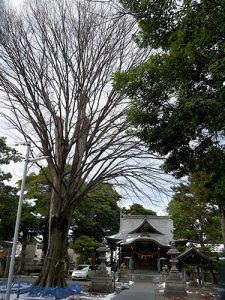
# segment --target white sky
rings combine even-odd
[[[23,3],[23,0],[2,0],[5,1],[6,5],[11,4],[16,7],[18,7],[22,4],[20,3]]]
[[[134,195],[133,197],[129,192],[129,195],[126,195],[125,191],[118,188],[117,190],[122,197],[120,204],[121,207],[125,206],[126,207],[135,203],[139,203],[145,207],[154,211],[157,212],[157,215],[166,215],[166,207],[169,201],[169,197],[163,194],[156,193],[154,195],[151,190],[146,190],[146,193],[149,193],[154,201],[152,204],[148,199],[143,198],[139,199]],[[4,170],[6,170],[13,175],[12,185],[22,178],[24,162],[20,163],[12,163],[5,167],[0,167]],[[9,128],[5,127],[1,120],[0,136],[4,136],[7,137],[7,144],[13,147],[20,141],[13,130],[9,130]],[[24,1],[25,0],[0,0],[0,1],[4,1],[6,5],[10,4],[19,9]],[[26,151],[26,146],[15,147],[16,149],[25,155]],[[29,173],[35,170],[34,166],[30,165],[28,172]]]

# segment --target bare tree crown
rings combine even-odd
[[[90,188],[99,182],[113,180],[125,185],[136,192],[143,192],[138,186],[138,181],[151,188],[160,188],[159,181],[161,174],[158,168],[153,166],[154,155],[150,155],[139,141],[127,133],[127,126],[125,122],[125,113],[128,103],[124,98],[113,89],[112,82],[113,73],[119,70],[127,70],[145,59],[146,53],[137,49],[131,38],[134,31],[134,21],[126,16],[116,15],[114,9],[106,3],[96,3],[92,1],[60,0],[41,1],[35,0],[29,5],[23,13],[19,15],[12,11],[1,11],[0,42],[0,86],[2,97],[1,105],[4,116],[26,139],[31,141],[43,155],[49,156],[48,161],[52,176],[59,179],[52,182],[53,188],[63,190],[70,200],[77,196],[83,182],[87,182],[86,189]]]

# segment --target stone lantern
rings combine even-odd
[[[177,261],[177,256],[178,256],[180,252],[175,248],[175,244],[173,241],[171,244],[171,249],[166,253],[171,256],[170,262],[171,264],[171,268],[168,276],[165,283],[165,288],[164,292],[165,296],[169,297],[174,296],[187,296],[187,292],[186,292],[183,280],[181,277],[176,265],[177,265],[178,259]]]
[[[109,274],[108,270],[107,270],[105,262],[106,262],[106,253],[111,251],[106,247],[106,242],[104,239],[100,247],[96,250],[99,254],[99,259],[101,263],[96,272],[96,275],[92,278],[91,283],[91,291],[95,292],[104,293],[109,293],[113,291],[113,284],[111,274]]]

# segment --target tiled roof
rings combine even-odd
[[[199,259],[200,262],[200,259],[202,259],[206,261],[213,261],[213,258],[211,258],[206,255],[205,255],[197,250],[196,248],[192,247],[188,249],[187,249],[177,257],[177,258],[179,262],[182,261],[186,260],[190,257],[194,258],[194,257]]]
[[[118,233],[108,237],[109,239],[120,240],[124,244],[130,244],[134,242],[139,240],[143,240],[154,241],[161,245],[165,246],[169,246],[170,242],[173,238],[172,229],[173,231],[173,224],[172,220],[170,220],[168,216],[160,216],[150,215],[146,216],[140,215],[130,215],[124,216],[121,220],[120,225],[120,229]],[[141,234],[141,226],[147,223],[150,225],[145,227],[150,231],[143,231]]]

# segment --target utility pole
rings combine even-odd
[[[17,214],[15,229],[14,234],[12,250],[11,255],[10,265],[8,277],[7,288],[5,298],[5,300],[9,300],[14,271],[15,263],[16,248],[18,239],[19,230],[21,215],[23,202],[24,194],[24,190],[26,178],[27,169],[29,160],[30,150],[31,146],[29,142],[27,145],[27,150],[25,158],[23,175],[22,179],[20,196],[19,199]]]
[[[23,203],[24,195],[24,189],[26,180],[26,176],[29,162],[33,162],[48,158],[49,157],[45,156],[29,159],[31,145],[29,141],[27,144],[27,150],[26,154],[25,159],[23,174],[21,186],[21,190],[19,200],[17,214],[16,223],[14,233],[13,244],[12,248],[10,264],[8,278],[5,300],[9,300],[10,298],[10,294],[12,283],[14,273],[15,263],[16,250],[18,239],[19,229]]]

